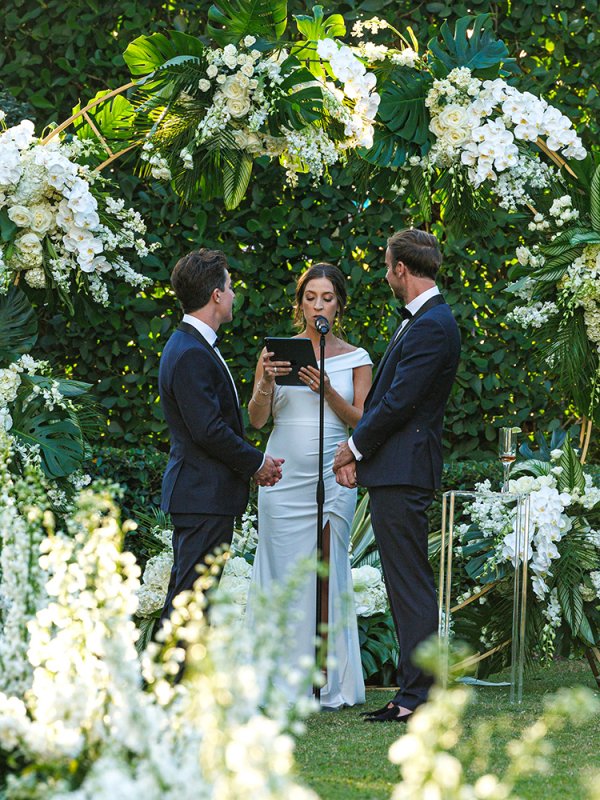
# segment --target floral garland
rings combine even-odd
[[[154,178],[168,180],[183,169],[193,172],[210,142],[221,140],[228,146],[252,158],[279,158],[286,171],[288,185],[296,186],[299,172],[309,172],[316,181],[326,175],[329,167],[338,161],[349,148],[372,145],[373,139],[373,124],[380,98],[375,91],[376,79],[350,49],[330,39],[320,41],[316,53],[328,61],[331,80],[311,74],[285,48],[265,53],[255,48],[256,37],[247,36],[236,45],[231,43],[222,48],[205,48],[199,58],[195,80],[172,98],[172,103],[179,102],[181,115],[200,104],[204,109],[188,143],[176,155],[170,148],[169,131],[156,126],[142,148],[141,158]],[[306,102],[306,118],[303,122],[287,111],[297,104],[301,110]],[[126,62],[135,63],[136,42],[125,53]],[[321,125],[308,124],[318,115]],[[337,130],[343,125],[343,135]]]
[[[149,279],[133,269],[122,253],[129,249],[138,257],[145,256],[159,245],[145,243],[146,226],[138,213],[125,207],[124,201],[111,196],[109,182],[90,166],[97,148],[92,141],[73,138],[68,142],[55,137],[44,145],[34,136],[33,123],[27,120],[0,133],[0,225],[3,235],[3,243],[0,249],[0,292],[5,293],[22,275],[27,286],[35,289],[54,288],[66,304],[71,306],[70,295],[82,287],[100,304],[107,305],[109,301],[107,278],[112,277],[139,288],[149,285]]]

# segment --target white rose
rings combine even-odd
[[[47,205],[36,205],[31,208],[31,222],[30,224],[31,230],[41,235],[45,235],[54,225],[54,216],[49,206]]]
[[[245,63],[241,68],[241,72],[246,76],[249,78],[254,74],[254,68],[251,64]]]
[[[445,128],[463,128],[468,122],[469,116],[465,107],[450,103],[443,108],[438,117],[440,124]]]
[[[247,35],[244,39],[244,45],[248,48],[252,47],[252,45],[254,45],[256,41],[255,37],[250,35]]]
[[[228,100],[239,100],[246,99],[247,95],[247,90],[240,82],[237,75],[233,75],[228,77],[224,83],[221,91]]]
[[[198,85],[199,90],[203,92],[206,92],[210,90],[211,86],[210,82],[208,80],[204,79],[200,79]]]
[[[246,98],[239,99],[229,99],[227,103],[227,110],[233,118],[238,118],[245,116],[250,111],[250,101]]]
[[[9,208],[8,215],[9,219],[19,227],[28,227],[31,222],[31,212],[24,206],[16,205]]]
[[[217,76],[218,72],[218,68],[213,64],[212,64],[210,65],[209,65],[206,71],[209,78],[213,78]]]

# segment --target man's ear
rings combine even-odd
[[[220,303],[220,297],[221,291],[217,286],[213,291],[211,295],[211,299],[216,303]]]

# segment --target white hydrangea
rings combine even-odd
[[[380,570],[370,565],[365,565],[361,567],[352,569],[352,575],[356,615],[366,617],[385,612],[387,608],[387,594]]]

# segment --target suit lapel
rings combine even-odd
[[[233,384],[232,379],[228,371],[214,349],[195,327],[185,322],[181,322],[177,329],[194,337],[199,343],[203,345],[213,359],[219,366],[226,378],[233,394],[240,428],[243,432],[243,422],[235,388]]]
[[[445,303],[441,293],[429,299],[410,319],[398,335],[395,332],[385,352],[383,357],[378,366],[369,395],[371,394],[380,375],[383,367],[393,350],[397,347],[398,343],[403,339],[409,329],[417,319],[433,307]]]

